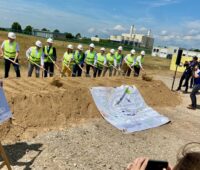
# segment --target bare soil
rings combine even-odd
[[[114,87],[124,84],[134,85],[138,87],[146,102],[151,106],[155,108],[172,107],[180,104],[180,98],[169,90],[161,81],[156,80],[149,82],[135,78],[106,78],[106,82],[103,78],[94,79],[84,78],[70,78],[62,79],[58,78],[48,79],[25,78],[21,79],[8,79],[4,81],[4,90],[13,114],[14,120],[6,123],[2,126],[0,128],[1,139],[5,139],[8,141],[18,141],[35,137],[39,134],[47,131],[63,129],[77,123],[86,121],[87,119],[100,118],[100,115],[90,94],[90,87],[97,86],[110,86]]]

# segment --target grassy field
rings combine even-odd
[[[22,67],[26,67],[27,63],[27,60],[25,56],[25,53],[28,48],[34,45],[36,40],[41,40],[44,45],[46,41],[46,39],[40,37],[36,37],[27,35],[17,34],[17,42],[19,43],[20,47],[20,62],[22,66]],[[169,70],[170,62],[170,60],[166,59],[152,57],[149,55],[147,55],[145,59],[145,67],[149,69],[164,70]],[[66,48],[69,43],[69,42],[61,41],[56,41],[58,40],[54,41],[54,45],[56,48],[57,49],[58,63],[59,64],[61,63],[62,57],[64,53],[66,50]],[[7,39],[7,32],[0,31],[0,45],[3,41],[3,40]],[[86,50],[88,49],[88,45],[83,44],[84,48],[84,50]],[[70,41],[70,44],[71,44],[75,47],[79,44],[77,43],[72,43]],[[98,53],[101,47],[99,47],[97,46],[95,50],[96,50]],[[123,51],[124,55],[125,55],[130,52],[128,51]],[[138,55],[140,51],[137,51],[137,55]],[[107,51],[108,53],[110,49],[107,49]],[[0,61],[1,65],[2,65],[2,60]]]

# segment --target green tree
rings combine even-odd
[[[98,38],[98,35],[95,35],[96,38]]]
[[[14,22],[11,27],[11,28],[13,32],[17,32],[21,33],[22,31],[22,27],[21,26],[18,22]]]
[[[26,34],[32,35],[30,34],[32,34],[32,30],[33,28],[29,25],[25,27],[24,32]]]
[[[61,32],[57,29],[56,29],[52,32],[56,33],[60,33]]]
[[[76,39],[80,39],[81,38],[81,34],[79,33],[77,33],[75,37]]]
[[[198,49],[195,49],[193,50],[190,51],[200,52],[200,50]]]
[[[48,29],[44,28],[40,31],[48,31]]]
[[[69,32],[65,33],[67,39],[73,39],[74,37],[72,33],[67,33]]]

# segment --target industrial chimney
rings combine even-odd
[[[130,38],[133,38],[134,30],[134,25],[132,25],[130,31]]]
[[[151,35],[151,30],[148,30],[147,35],[149,38]]]

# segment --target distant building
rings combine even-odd
[[[61,40],[66,40],[66,34],[62,33],[55,33],[57,32],[53,33],[55,32],[45,31],[41,31],[37,29],[35,29],[32,31],[32,35],[35,36],[46,38],[51,38]]]
[[[154,46],[152,50],[152,56],[155,57],[167,58],[171,59],[175,54],[176,56],[179,49],[179,47],[175,47],[171,46],[167,47],[158,47]],[[185,50],[183,50],[182,56],[188,57],[192,57],[197,56],[199,59],[200,57],[200,52]]]
[[[32,34],[34,36],[36,36],[46,38],[53,38],[53,33],[49,31],[41,31],[37,29],[33,29]]]
[[[134,26],[131,26],[130,33],[128,34],[129,33],[124,33],[121,35],[111,35],[110,38],[111,41],[120,42],[120,43],[129,44],[135,46],[147,48],[153,48],[154,40],[154,39],[151,35],[151,31],[149,30],[146,35],[142,34],[139,34],[135,33],[135,29]]]
[[[155,47],[157,46],[153,47],[152,52],[152,56],[155,57],[167,58],[171,59],[173,55],[177,53],[179,48],[180,47],[175,47],[171,46],[167,47]]]
[[[62,33],[53,33],[53,39],[62,40],[66,40],[66,34]]]
[[[183,50],[183,52],[182,56],[192,57],[197,56],[199,59],[200,57],[200,52],[193,51]]]
[[[91,37],[91,41],[95,42],[99,42],[100,40],[100,38],[98,37]]]

